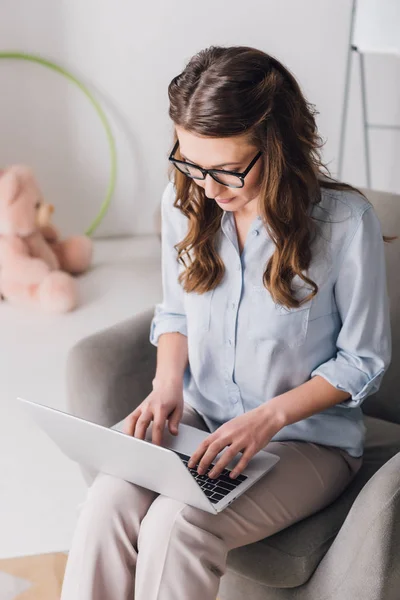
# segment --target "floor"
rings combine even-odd
[[[77,507],[85,498],[86,487],[77,465],[65,457],[45,434],[35,427],[14,400],[18,395],[64,410],[66,405],[65,390],[65,359],[71,346],[83,337],[125,319],[154,305],[161,297],[160,246],[157,236],[96,241],[92,271],[80,278],[81,306],[74,312],[60,317],[34,311],[17,309],[5,303],[0,303],[0,354],[2,367],[0,385],[0,581],[5,589],[18,574],[1,570],[9,558],[59,553],[68,550],[77,517]],[[0,594],[1,600],[17,599],[16,590],[12,595]],[[20,600],[30,600],[31,596],[24,593]],[[47,596],[42,595],[39,600],[47,600]]]
[[[0,596],[1,600],[59,600],[61,591],[67,557],[65,553],[54,553],[29,557],[0,560]]]

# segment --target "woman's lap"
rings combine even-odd
[[[264,449],[280,456],[280,460],[272,470],[223,511],[217,515],[205,512],[175,500],[140,489],[140,511],[143,517],[146,512],[145,504],[147,499],[149,518],[170,520],[176,520],[178,514],[195,526],[214,533],[225,541],[229,549],[247,544],[269,536],[310,515],[325,507],[337,498],[350,483],[362,463],[362,459],[354,459],[342,450],[307,442],[291,441],[271,442]],[[181,422],[207,431],[204,421],[193,408],[186,404]],[[126,493],[129,486],[138,487],[125,483],[119,486],[115,480],[110,482],[111,487],[118,486],[120,495]],[[129,494],[132,500],[137,496],[132,489]],[[101,493],[105,494],[104,475]],[[129,509],[135,512],[135,506],[130,503]]]
[[[340,449],[308,442],[296,441],[272,442],[265,447],[266,451],[280,456],[280,460],[275,467],[228,507],[217,515],[211,515],[190,507],[185,508],[186,512],[197,513],[196,524],[200,527],[203,520],[211,520],[214,532],[225,539],[230,549],[260,540],[324,508],[336,499],[349,485],[362,464],[362,458],[353,458],[344,451]],[[185,413],[192,423],[199,422],[204,425],[204,421],[192,407],[185,407]],[[165,497],[157,497],[156,502],[162,502]]]

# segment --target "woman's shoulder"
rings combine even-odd
[[[358,226],[364,214],[367,210],[373,209],[371,202],[357,190],[349,189],[331,189],[322,187],[320,202],[313,205],[310,214],[321,236],[328,240],[342,243],[347,236],[351,236]]]
[[[323,211],[332,218],[334,222],[348,218],[357,221],[365,211],[372,207],[371,203],[361,192],[356,189],[333,189],[321,187],[321,202],[313,207]]]
[[[314,205],[310,215],[316,226],[317,240],[325,245],[327,251],[331,256],[333,262],[338,259],[342,252],[347,247],[364,218],[363,215],[369,214],[372,220],[376,220],[371,202],[357,190],[335,189],[321,188],[321,199],[319,203]]]
[[[176,189],[173,181],[168,181],[168,182],[165,187],[162,194],[162,198],[161,202],[164,207],[172,209],[176,196]]]
[[[161,204],[162,218],[165,227],[171,228],[175,231],[178,238],[182,239],[186,234],[188,226],[188,219],[181,211],[178,207],[174,206],[177,194],[175,185],[173,181],[168,181],[167,185],[166,185],[162,194]]]
[[[161,203],[164,210],[169,213],[173,214],[177,219],[180,215],[183,219],[187,219],[178,208],[174,206],[175,201],[177,197],[177,193],[174,181],[168,181],[163,191],[162,196]]]

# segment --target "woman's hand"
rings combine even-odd
[[[225,423],[206,438],[192,455],[188,465],[192,468],[199,464],[198,470],[199,474],[204,474],[219,452],[228,447],[224,452],[208,475],[208,477],[218,477],[230,461],[242,450],[243,455],[230,475],[233,478],[240,474],[245,468],[252,457],[269,443],[271,439],[283,426],[282,418],[277,414],[270,412],[266,404],[258,407]]]
[[[166,384],[158,383],[155,387],[155,381],[153,381],[154,389],[136,409],[125,419],[124,428],[124,432],[139,439],[144,439],[148,428],[151,422],[153,422],[152,435],[152,442],[160,446],[161,443],[166,421],[168,421],[168,427],[171,434],[178,435],[178,426],[182,417],[184,404],[183,395],[183,383]]]

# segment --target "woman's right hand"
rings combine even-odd
[[[182,417],[184,404],[183,395],[183,384],[156,384],[153,380],[153,390],[137,408],[125,419],[124,428],[124,433],[143,440],[150,423],[153,422],[152,435],[152,442],[160,446],[161,443],[166,421],[168,421],[168,427],[171,434],[178,435],[178,427]]]

